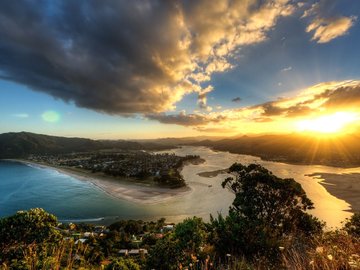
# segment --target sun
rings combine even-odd
[[[358,120],[360,114],[352,112],[336,112],[336,113],[328,115],[321,116],[317,118],[309,119],[300,121],[296,123],[297,131],[302,131],[324,133],[330,134],[331,133],[337,133],[343,131],[346,126]]]

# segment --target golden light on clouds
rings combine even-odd
[[[184,111],[177,114],[164,114],[147,116],[151,119],[154,119],[167,124],[173,124],[191,127],[197,131],[214,134],[213,135],[226,133],[229,135],[235,135],[241,133],[278,133],[301,132],[313,132],[319,134],[337,134],[341,132],[350,132],[359,127],[360,111],[360,81],[336,81],[321,83],[307,88],[289,92],[285,97],[272,100],[251,106],[224,109],[219,111],[198,112],[188,113]]]
[[[296,122],[296,126],[298,131],[307,131],[323,133],[336,133],[344,131],[349,124],[353,123],[359,119],[359,114],[352,112],[336,112],[336,113],[328,115],[321,116],[316,118],[303,120]]]

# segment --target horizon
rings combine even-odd
[[[25,131],[57,136],[99,139],[122,139],[131,140],[209,136],[224,137],[252,134],[260,135],[270,133],[283,134],[306,132],[315,136],[332,136],[358,132],[360,125],[360,71],[358,67],[360,40],[360,3],[353,1],[316,0],[308,2],[283,0],[238,2],[224,1],[210,4],[200,1],[170,3],[166,1],[129,3],[108,0],[97,6],[94,2],[42,2],[0,3],[0,56],[0,133]]]

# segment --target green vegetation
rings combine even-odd
[[[40,209],[20,212],[13,216],[0,220],[0,261],[1,269],[117,269],[127,270],[148,269],[166,270],[179,269],[317,269],[360,269],[360,215],[356,214],[346,221],[343,228],[335,231],[324,231],[322,223],[305,211],[314,207],[301,186],[292,179],[281,179],[259,165],[252,164],[248,166],[235,164],[229,169],[233,177],[225,179],[222,185],[234,192],[235,198],[227,216],[212,217],[208,224],[198,217],[188,218],[174,226],[161,219],[156,222],[137,221],[133,220],[116,222],[108,227],[102,227],[84,224],[58,224],[55,217]]]

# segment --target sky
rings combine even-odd
[[[345,126],[350,130],[357,130],[360,111],[360,0],[318,0],[310,1],[276,0],[187,0],[122,1],[118,0],[39,1],[0,1],[0,133],[26,131],[52,135],[85,137],[100,139],[128,139],[199,136],[233,136],[238,134],[283,133],[306,131],[336,132]]]

